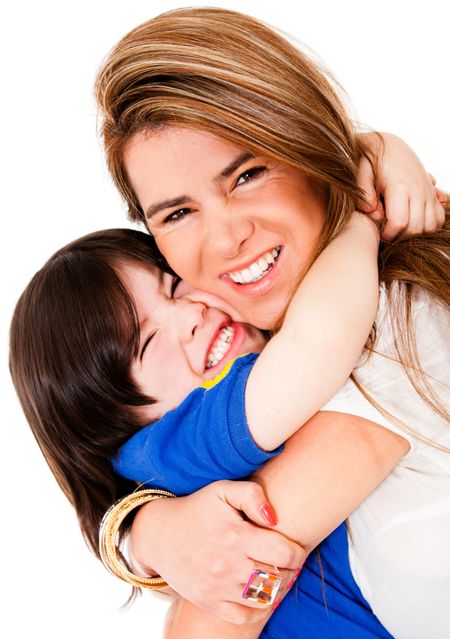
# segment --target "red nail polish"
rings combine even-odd
[[[266,521],[270,526],[273,526],[277,524],[277,520],[276,516],[271,507],[268,503],[265,503],[259,509],[262,515]]]

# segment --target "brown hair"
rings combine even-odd
[[[109,55],[97,77],[96,94],[102,120],[102,131],[108,164],[115,183],[127,202],[131,220],[145,222],[142,209],[130,185],[123,162],[124,149],[133,135],[143,129],[157,130],[172,125],[207,131],[256,153],[265,155],[301,170],[321,184],[328,195],[329,206],[322,245],[343,225],[355,208],[354,204],[360,193],[356,183],[356,164],[362,150],[348,117],[330,82],[308,58],[274,31],[255,19],[230,10],[211,8],[187,8],[167,12],[137,27],[122,39]]]
[[[75,241],[55,253],[34,277],[21,296],[14,311],[10,333],[10,371],[23,409],[37,441],[58,483],[76,510],[82,531],[91,549],[98,556],[98,527],[104,513],[116,499],[130,492],[137,486],[113,473],[111,461],[125,441],[144,425],[136,407],[154,403],[154,398],[143,395],[130,376],[130,364],[139,347],[139,325],[133,302],[115,269],[119,261],[127,259],[169,270],[157,252],[152,238],[146,234],[127,229],[115,229],[91,234]]]
[[[253,152],[267,156],[301,171],[311,177],[327,196],[327,207],[323,231],[313,254],[313,260],[349,219],[361,194],[357,185],[357,165],[362,155],[371,156],[358,137],[331,81],[306,55],[279,33],[256,19],[230,10],[214,8],[183,8],[162,14],[134,29],[119,42],[106,59],[97,77],[96,95],[102,121],[101,127],[109,168],[115,183],[127,202],[130,219],[144,221],[143,212],[130,184],[123,162],[124,150],[133,135],[142,130],[155,130],[172,125],[207,131]],[[380,244],[380,278],[390,294],[394,281],[402,282],[401,298],[392,305],[398,355],[417,392],[442,415],[449,416],[438,400],[431,396],[417,358],[411,317],[411,297],[414,286],[420,286],[450,310],[450,219],[447,214],[444,228],[436,233]]]

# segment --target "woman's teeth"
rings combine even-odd
[[[217,339],[211,350],[208,355],[207,360],[206,368],[208,369],[213,367],[217,365],[223,358],[226,353],[229,349],[233,340],[234,330],[232,326],[227,326],[221,330]]]
[[[264,277],[276,261],[282,248],[278,246],[271,251],[266,253],[247,268],[240,271],[229,273],[230,278],[236,283],[240,284],[244,284],[256,282]]]

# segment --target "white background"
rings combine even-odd
[[[128,612],[117,612],[128,595],[128,587],[109,576],[84,546],[74,515],[47,468],[23,418],[7,371],[7,331],[14,303],[33,274],[56,249],[76,237],[96,229],[127,225],[125,210],[106,173],[96,129],[96,113],[91,91],[96,70],[105,54],[123,34],[141,22],[164,11],[184,5],[182,0],[157,2],[134,0],[94,0],[86,4],[45,0],[16,2],[4,3],[0,18],[1,74],[1,211],[2,215],[1,250],[2,311],[1,316],[1,369],[3,450],[1,469],[2,546],[3,620],[8,638],[35,636],[59,637],[104,636],[115,639],[126,635],[160,637],[165,604],[147,595]],[[444,0],[367,2],[355,0],[300,2],[277,1],[265,4],[259,1],[218,2],[214,4],[250,13],[286,31],[313,49],[327,64],[350,95],[356,118],[376,129],[395,132],[408,141],[443,187],[450,188],[449,62],[448,3]]]

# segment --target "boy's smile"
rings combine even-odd
[[[219,374],[228,361],[248,352],[260,352],[266,343],[261,332],[252,326],[242,323],[231,308],[218,298],[195,290],[181,282],[179,286],[173,276],[136,262],[120,263],[118,271],[133,300],[138,318],[141,336],[138,355],[131,365],[132,376],[143,392],[157,400],[156,404],[145,407],[149,420],[161,417],[166,412],[177,407],[192,390]],[[214,303],[221,308],[210,306]]]

